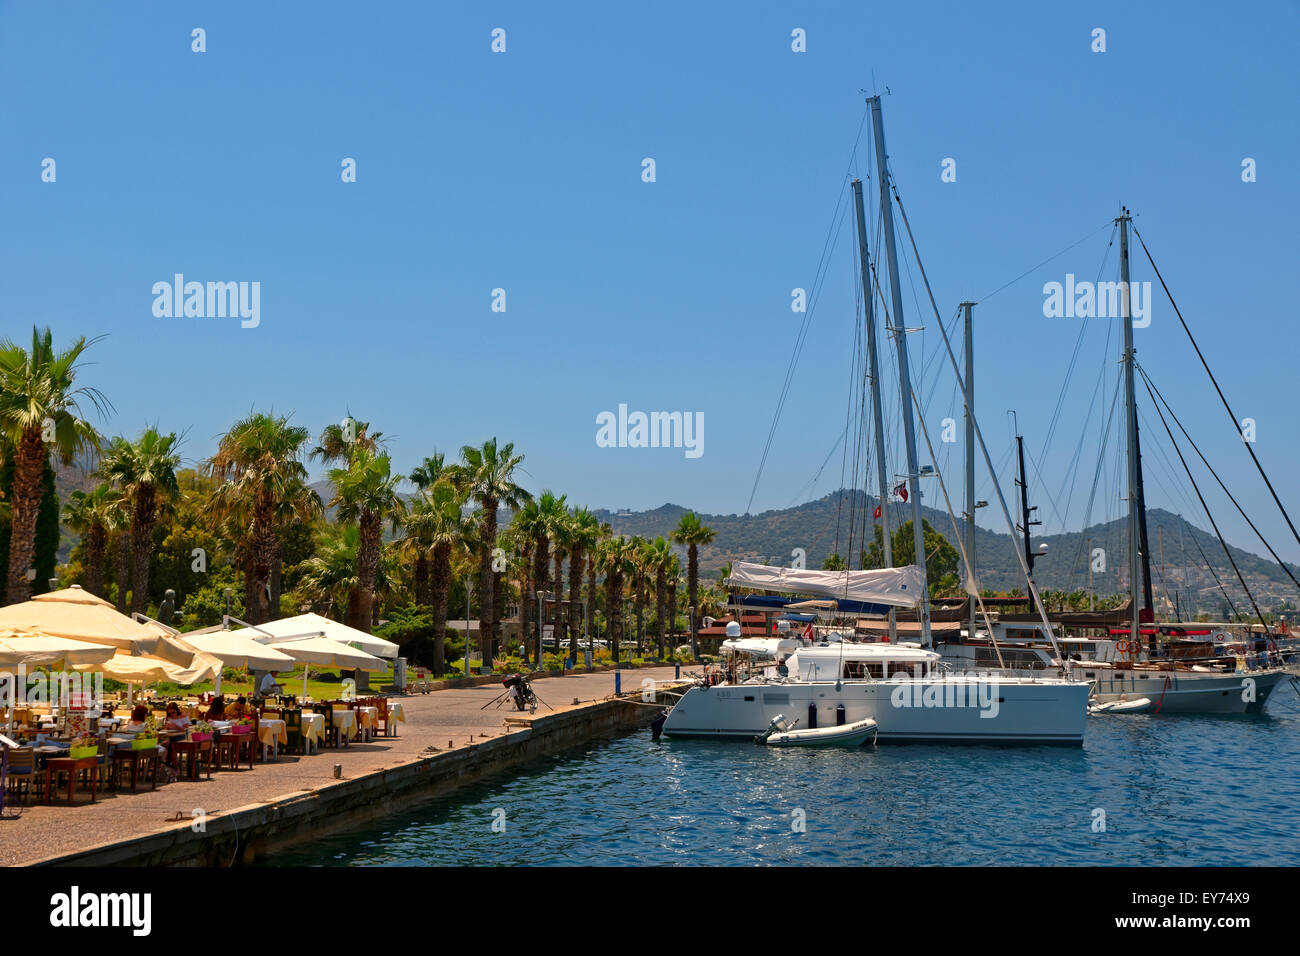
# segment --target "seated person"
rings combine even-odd
[[[128,732],[138,734],[146,730],[146,724],[148,716],[148,709],[143,705],[137,705],[133,710],[130,719],[123,729]]]
[[[164,724],[164,729],[174,731],[184,731],[190,726],[191,722],[189,718],[182,713],[177,703],[173,702],[169,702],[166,706],[166,716]]]
[[[210,707],[206,715],[208,721],[225,719],[225,706],[223,696],[217,695],[212,699]]]
[[[258,695],[264,698],[276,694],[283,694],[284,690],[283,686],[275,680],[275,672],[267,672],[260,681],[258,689]]]
[[[239,696],[235,702],[225,707],[225,719],[233,721],[247,716],[246,700],[243,696]]]

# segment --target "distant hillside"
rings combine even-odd
[[[746,560],[788,565],[794,548],[805,548],[807,567],[817,568],[834,550],[849,558],[850,519],[853,515],[852,552],[855,567],[861,547],[863,515],[867,517],[868,534],[873,533],[870,515],[876,504],[874,496],[844,491],[791,508],[748,516],[701,514],[702,521],[718,533],[713,544],[700,549],[701,568],[713,574],[731,560]],[[1167,590],[1171,600],[1177,593],[1179,605],[1216,613],[1222,605],[1221,595],[1196,546],[1202,550],[1235,603],[1246,599],[1214,535],[1162,509],[1148,511],[1148,530],[1154,592],[1158,603]],[[1092,585],[1100,595],[1127,592],[1127,525],[1122,518],[1073,533],[1035,537],[1034,544],[1046,543],[1048,553],[1035,561],[1035,579],[1042,588],[1056,590],[1086,589],[1089,585],[1089,555],[1094,548],[1105,550],[1106,572],[1093,574]],[[1008,534],[991,531],[976,525],[976,559],[982,586],[998,590],[1024,588],[1015,553],[1024,546]],[[1297,588],[1271,559],[1231,546],[1231,554],[1265,610],[1296,603]],[[672,503],[649,511],[628,513],[599,510],[596,515],[618,533],[645,536],[669,535],[686,508]],[[954,527],[947,513],[922,506],[923,517],[951,541]],[[896,502],[890,505],[891,526],[896,527],[910,518],[910,507]]]

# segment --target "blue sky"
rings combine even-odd
[[[203,459],[227,424],[254,408],[288,412],[314,432],[350,411],[388,434],[398,469],[495,434],[525,453],[525,483],[593,506],[647,508],[668,501],[720,513],[744,512],[802,317],[791,312],[791,289],[812,286],[827,233],[839,225],[823,292],[752,510],[786,506],[838,487],[855,324],[853,223],[835,218],[869,89],[882,92],[890,159],[945,321],[964,297],[976,298],[978,412],[995,460],[1006,466],[1013,407],[1036,464],[1047,531],[1082,525],[1097,455],[1098,401],[1108,407],[1117,349],[1103,322],[1088,331],[1049,446],[1045,443],[1081,323],[1042,316],[1043,282],[1115,276],[1108,221],[1127,203],[1239,415],[1257,419],[1257,449],[1286,504],[1297,508],[1293,273],[1298,249],[1296,4],[1265,2],[1223,10],[1207,4],[894,4],[490,4],[0,3],[0,333],[24,337],[33,323],[52,326],[57,338],[104,335],[85,374],[116,406],[103,430],[134,433],[147,423],[187,432],[186,456]],[[1169,308],[1157,298],[1150,327],[1136,332],[1139,359],[1286,557],[1300,559]],[[260,326],[244,330],[236,319],[155,318],[151,287],[180,271],[190,280],[261,282]],[[596,414],[619,407],[703,413],[706,452],[596,447]],[[936,444],[943,417],[961,414],[914,263],[903,301],[913,358]],[[1148,503],[1189,514],[1189,488],[1152,448]],[[1253,543],[1216,494],[1211,501],[1233,543]],[[1101,483],[1091,520],[1118,516],[1116,491]],[[961,446],[945,446],[938,459],[958,490]],[[987,295],[1078,240],[1075,248],[993,296]],[[343,157],[357,160],[357,183],[340,182]],[[1257,160],[1258,182],[1241,182],[1242,158]],[[957,182],[940,182],[941,161],[956,159]],[[506,53],[492,53],[490,32],[506,29]],[[191,52],[193,27],[206,30],[206,53]],[[43,158],[56,160],[57,182],[41,182]],[[1090,51],[1095,27],[1106,29],[1106,53]],[[492,289],[506,289],[506,312],[491,311]],[[642,182],[642,158],[655,159],[657,181]],[[791,51],[793,29],[806,30],[807,52]],[[1134,280],[1155,279],[1136,258]]]

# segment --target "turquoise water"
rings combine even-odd
[[[886,746],[856,750],[774,749],[734,742],[651,740],[648,731],[532,762],[513,775],[467,789],[371,828],[322,840],[266,862],[288,865],[780,865],[784,864],[969,865],[1059,864],[1138,865],[1294,865],[1300,861],[1300,705],[1292,688],[1280,687],[1263,717],[1141,716],[1090,718],[1083,749]]]

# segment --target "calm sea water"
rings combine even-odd
[[[1300,703],[1291,687],[1279,687],[1266,715],[1245,717],[1141,716],[1090,718],[1083,749],[886,746],[856,750],[775,749],[735,742],[651,741],[648,731],[532,762],[509,776],[470,788],[365,830],[315,841],[306,849],[277,854],[269,863],[307,865],[500,865],[524,862],[537,865],[1005,865],[1028,864],[1169,865],[1300,864]],[[1095,832],[1099,810],[1104,812],[1105,832]]]

